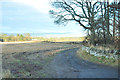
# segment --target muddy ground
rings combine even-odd
[[[118,69],[116,68],[111,67],[93,63],[76,57],[76,52],[80,47],[80,45],[76,44],[77,45],[73,44],[57,43],[48,43],[43,42],[39,43],[35,43],[19,44],[4,44],[2,48],[3,52],[2,53],[2,67],[3,71],[8,70],[10,71],[12,76],[15,78],[53,78],[118,78]]]

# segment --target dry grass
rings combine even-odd
[[[67,47],[66,49],[62,49],[54,50],[48,52],[44,54],[46,56],[53,55],[57,53],[58,52],[68,49]]]
[[[49,65],[49,64],[53,59],[55,54],[59,52],[68,49],[66,48],[67,49],[62,49],[49,51],[44,53],[44,54],[39,53],[39,54],[34,53],[34,54],[29,55],[25,54],[27,55],[22,55],[19,57],[24,59],[23,60],[21,59],[16,58],[13,56],[9,56],[9,58],[7,60],[3,59],[4,60],[3,63],[4,67],[5,67],[10,70],[4,70],[3,77],[4,78],[28,78],[28,77],[29,76],[29,77],[30,78],[34,78],[38,77],[38,76],[43,78],[47,76],[49,76],[49,75],[42,72],[43,69],[44,71],[45,66]],[[9,72],[13,70],[13,69],[17,72],[16,73],[12,72],[14,73]],[[40,67],[34,67],[35,65],[38,66]],[[33,69],[35,68],[38,70]],[[30,72],[28,71],[29,69],[30,71]],[[30,77],[29,75],[32,74],[31,75]],[[22,68],[19,68],[20,67]]]
[[[63,48],[68,46],[72,46],[68,44],[65,45],[60,43],[52,43],[54,44],[50,43],[38,42],[34,43],[28,43],[14,44],[2,44],[2,54],[9,54],[14,53],[27,52],[35,52],[33,51],[37,52],[35,51],[46,50],[59,48]]]
[[[2,78],[13,78],[13,76],[10,71],[11,70],[3,70],[4,72],[2,74]]]
[[[88,45],[84,45],[90,47],[91,48],[95,48],[101,50],[115,50],[115,48],[116,50],[115,45],[111,44],[105,44],[96,46],[90,45],[86,44]]]
[[[64,37],[56,38],[58,37],[51,38],[39,37],[33,37],[33,39],[37,39],[41,41],[46,41],[59,42],[68,42],[77,41],[75,42],[80,41],[84,41],[85,39],[85,37]]]

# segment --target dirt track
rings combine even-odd
[[[77,48],[72,49],[66,50],[56,55],[54,59],[46,69],[47,69],[46,71],[54,78],[116,78],[118,77],[118,73],[117,71],[119,70],[109,67],[105,66],[92,63],[81,59],[77,59],[75,56],[75,52],[79,49]]]

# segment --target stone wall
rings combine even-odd
[[[105,56],[103,57],[109,58],[118,59],[118,55],[117,55],[119,52],[119,50],[102,50],[93,48],[87,47],[83,45],[82,46],[82,50],[84,50],[90,54],[96,56]]]

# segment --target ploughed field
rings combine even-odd
[[[95,64],[91,62],[81,59],[76,57],[76,53],[79,48],[81,47],[80,44],[76,44],[58,43],[53,43],[41,42],[38,42],[34,43],[30,43],[12,44],[2,44],[2,61],[3,77],[8,78],[6,77],[21,78],[117,78],[118,76],[118,70],[115,68],[110,67],[101,65],[99,64]]]

